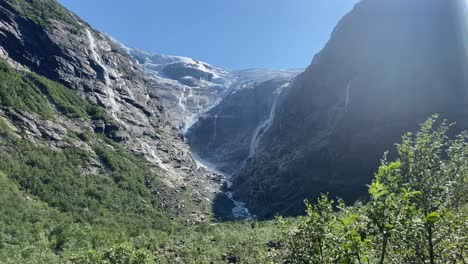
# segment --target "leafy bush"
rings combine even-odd
[[[389,163],[385,155],[377,174],[369,188],[370,201],[366,204],[347,207],[341,202],[337,207],[337,211],[333,212],[333,202],[325,196],[321,197],[316,205],[307,204],[307,216],[301,220],[298,230],[293,232],[288,242],[288,258],[294,263],[466,263],[467,259],[468,204],[466,195],[468,175],[468,134],[465,130],[453,139],[449,139],[447,134],[451,126],[444,120],[436,127],[438,117],[434,116],[421,125],[421,130],[414,135],[410,133],[403,136],[402,143],[397,145],[398,159]]]

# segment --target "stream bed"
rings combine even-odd
[[[245,203],[235,200],[233,196],[232,185],[231,179],[232,175],[228,175],[218,170],[215,165],[201,158],[195,153],[192,152],[192,156],[197,164],[198,167],[201,167],[211,172],[221,175],[225,178],[226,182],[224,193],[223,192],[224,197],[218,197],[215,203],[214,208],[218,212],[217,214],[219,218],[227,220],[242,220],[247,221],[252,220],[256,217],[250,213]]]

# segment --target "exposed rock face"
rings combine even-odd
[[[228,88],[225,96],[221,98],[219,103],[198,115],[195,123],[185,135],[191,148],[193,154],[200,166],[208,168],[213,171],[217,171],[225,176],[227,180],[226,193],[218,195],[213,206],[214,215],[218,218],[226,220],[251,219],[253,216],[243,202],[233,199],[230,180],[233,173],[238,171],[249,158],[253,157],[259,140],[270,125],[275,113],[277,99],[283,90],[289,85],[290,81],[299,71],[293,70],[244,70],[231,73],[236,77],[236,82]]]
[[[0,1],[0,54],[5,58],[23,68],[32,71],[63,84],[89,100],[103,107],[113,120],[106,123],[97,121],[88,125],[97,132],[105,134],[131,151],[148,159],[153,165],[156,173],[162,176],[162,180],[177,193],[189,186],[197,190],[189,194],[191,201],[197,201],[199,212],[211,212],[211,201],[221,187],[218,176],[196,167],[186,143],[182,140],[178,125],[172,123],[159,97],[148,89],[148,80],[135,59],[128,55],[126,51],[107,37],[96,31],[70,12],[69,16],[76,21],[76,25],[60,20],[52,20],[50,28],[46,28],[23,16],[15,5],[8,1]],[[34,128],[38,121],[22,114],[16,114],[25,122],[31,125],[31,131],[44,130],[59,141],[61,132],[50,130],[44,125]],[[63,129],[69,129],[65,124]]]
[[[125,50],[137,60],[144,70],[149,81],[150,92],[161,99],[167,110],[166,114],[174,123],[178,124],[185,136],[195,156],[202,159],[206,165],[225,174],[230,175],[239,169],[248,157],[252,157],[257,137],[263,133],[273,105],[281,91],[288,85],[290,81],[301,70],[277,70],[255,69],[232,71],[216,67],[200,61],[184,57],[155,54],[127,47],[116,41]]]
[[[164,105],[168,111],[166,113],[168,118],[181,129],[183,133],[192,125],[196,122],[198,115],[214,106],[225,96],[236,79],[236,76],[230,71],[216,67],[200,61],[185,57],[154,54],[135,49],[129,48],[119,43],[125,50],[137,60],[144,70],[146,76],[149,81],[148,85],[150,94],[161,98]]]
[[[261,135],[266,127],[274,104],[279,95],[289,84],[291,76],[287,77],[280,77],[258,83],[254,82],[249,82],[241,84],[237,89],[224,98],[220,103],[198,118],[198,121],[190,129],[186,135],[192,150],[202,159],[214,165],[216,169],[230,175],[239,170],[247,158],[253,157],[255,150],[257,140]]]
[[[240,169],[247,159],[253,157],[257,143],[271,122],[272,110],[278,96],[300,70],[275,70],[255,69],[232,71],[212,66],[206,63],[186,57],[162,55],[150,53],[128,47],[114,40],[114,41],[136,59],[143,69],[148,80],[149,93],[160,98],[166,109],[165,116],[180,128],[181,132],[191,148],[192,155],[196,160],[198,168],[212,171],[224,175],[227,179],[227,187],[231,186],[229,180],[232,174]],[[244,203],[232,199],[232,192],[227,188],[225,193],[221,193],[217,195],[213,205],[214,217],[226,220],[234,220],[252,218]]]
[[[459,0],[442,1],[434,0],[364,0],[357,4],[352,12],[345,16],[335,29],[329,42],[321,52],[317,54],[308,69],[296,79],[279,100],[274,121],[262,139],[254,157],[235,178],[233,187],[238,200],[247,201],[250,210],[261,218],[272,217],[276,213],[290,215],[303,213],[303,198],[315,197],[321,192],[339,196],[351,201],[363,194],[385,150],[392,149],[393,143],[398,142],[402,133],[414,130],[429,116],[435,113],[458,123],[458,128],[468,129],[468,78],[466,37],[468,33],[466,26],[466,2]]]

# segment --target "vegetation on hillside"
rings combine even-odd
[[[53,106],[60,112],[66,116],[72,118],[97,119],[106,121],[110,119],[104,110],[82,98],[73,91],[62,85],[34,73],[20,71],[13,68],[3,59],[0,59],[0,105],[12,108],[13,109],[38,114],[41,118],[50,119],[54,117],[53,112]]]
[[[10,107],[18,110],[36,113],[44,118],[50,118],[52,115],[52,110],[48,102],[46,97],[38,87],[34,85],[33,81],[27,78],[8,65],[6,61],[0,58],[0,105]]]
[[[51,20],[64,21],[69,24],[75,26],[75,28],[80,28],[80,26],[76,20],[72,16],[69,11],[62,6],[55,0],[5,0],[8,2],[26,18],[30,19],[36,23],[47,29],[50,29],[52,24]]]
[[[147,188],[146,182],[158,182],[157,176],[150,172],[145,160],[127,152],[117,145],[99,136],[90,134],[85,138],[93,147],[93,153],[71,147],[57,150],[35,144],[16,136],[6,122],[0,120],[0,229],[0,259],[5,263],[60,263],[66,261],[73,263],[175,263],[208,263],[213,260],[221,263],[231,255],[237,258],[253,260],[260,258],[259,251],[266,252],[268,242],[280,235],[278,229],[273,230],[274,222],[256,223],[203,224],[193,226],[185,224],[184,219],[180,219],[163,208],[158,197]],[[96,159],[106,166],[93,172],[83,170],[94,163]]]
[[[73,140],[85,140],[93,146],[93,153],[75,149],[54,150],[33,144],[14,135],[9,125],[0,122],[0,237],[0,259],[7,263],[243,263],[465,263],[467,259],[467,226],[468,216],[466,191],[468,172],[468,133],[464,132],[453,139],[447,139],[448,124],[444,123],[436,127],[436,119],[430,118],[415,135],[407,134],[398,146],[398,158],[392,162],[384,158],[376,176],[369,188],[370,200],[347,207],[342,201],[332,201],[324,195],[314,204],[307,203],[307,216],[296,219],[281,219],[275,222],[247,222],[188,225],[161,208],[157,196],[149,191],[144,183],[154,180],[144,161],[99,136],[74,137]],[[95,159],[106,165],[93,173],[80,170]]]

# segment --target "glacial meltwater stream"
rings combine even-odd
[[[215,165],[201,158],[195,153],[192,152],[192,156],[196,163],[199,168],[201,167],[207,170],[212,172],[223,176],[226,180],[227,190],[224,194],[233,202],[234,206],[231,211],[232,213],[232,218],[235,220],[253,220],[254,216],[249,211],[245,203],[238,201],[234,200],[232,189],[231,191],[232,184],[231,179],[232,175],[228,175],[218,170]]]

